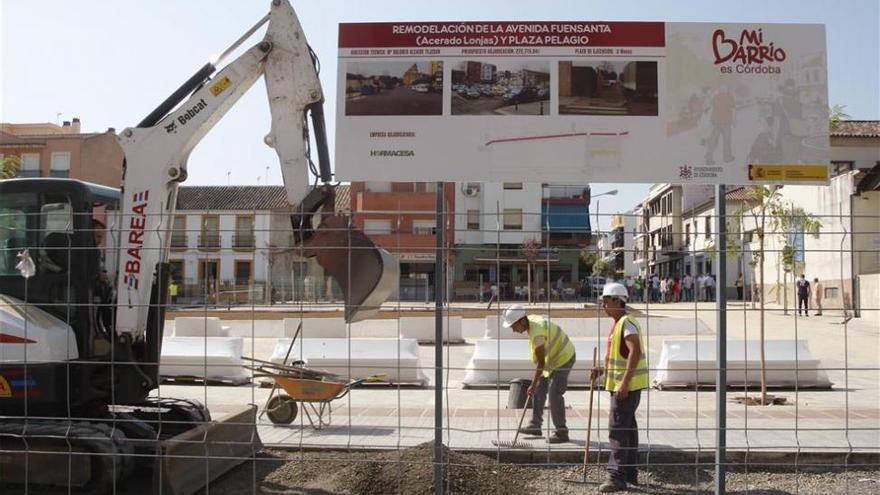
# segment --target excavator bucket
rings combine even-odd
[[[210,492],[210,484],[219,477],[240,464],[253,459],[263,446],[256,428],[256,406],[248,406],[247,408],[227,414],[221,419],[208,422],[163,441],[161,454],[157,459],[157,465],[154,471],[154,492],[169,495],[191,495],[204,489],[206,494]]]
[[[345,304],[344,318],[347,323],[352,323],[366,319],[378,312],[382,303],[390,297],[399,284],[399,261],[386,250],[378,247],[360,230],[352,229],[347,218],[339,216],[323,217],[320,225],[304,245],[307,255],[315,257],[326,273],[335,279],[343,292]]]

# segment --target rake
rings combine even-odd
[[[587,480],[587,471],[591,433],[591,428],[593,407],[594,381],[591,376],[589,391],[589,401],[587,429],[585,448],[583,463],[583,479],[564,479],[563,481],[567,483],[580,484],[598,484],[598,482],[590,481]],[[593,368],[596,368],[597,364],[597,348],[594,346],[593,353]]]
[[[515,435],[513,441],[497,440],[493,440],[492,444],[498,447],[512,448],[521,447],[527,447],[531,445],[527,444],[519,444],[517,443],[524,418],[528,409],[529,404],[533,398],[530,396],[528,396],[521,415]]]

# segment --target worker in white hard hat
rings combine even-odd
[[[527,314],[523,306],[516,304],[506,309],[503,315],[503,326],[517,333],[527,333],[531,358],[536,366],[532,382],[527,393],[532,399],[532,418],[528,425],[520,429],[522,434],[542,436],[543,410],[549,392],[549,406],[551,416],[556,432],[547,439],[551,443],[561,443],[570,441],[566,423],[564,395],[567,389],[569,375],[576,360],[575,349],[569,338],[559,325],[552,322],[545,316]]]
[[[609,417],[609,438],[610,454],[607,468],[608,480],[600,486],[599,492],[613,492],[625,490],[628,484],[637,486],[639,457],[636,413],[640,400],[641,390],[648,388],[648,372],[643,335],[639,324],[627,311],[628,291],[622,284],[611,282],[603,287],[602,302],[605,313],[614,320],[608,337],[604,365],[605,382],[604,387],[611,395]],[[595,367],[591,372],[591,380],[595,380],[604,370]]]

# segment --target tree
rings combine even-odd
[[[794,255],[793,234],[801,232],[817,238],[822,226],[821,222],[800,208],[783,201],[777,186],[757,186],[749,189],[750,195],[737,213],[741,224],[743,216],[749,216],[753,221],[759,248],[753,254],[752,266],[758,265],[760,294],[759,299],[759,330],[761,395],[760,404],[767,405],[766,390],[765,342],[765,299],[764,295],[765,279],[765,248],[767,237],[767,226],[771,228],[770,232],[778,235],[783,244],[783,265],[788,264],[786,257],[793,267]]]
[[[841,122],[845,120],[850,118],[850,116],[844,112],[845,105],[836,104],[831,107],[829,114],[830,128],[830,132],[834,132],[838,130]]]
[[[19,172],[21,164],[21,161],[19,157],[14,155],[10,155],[3,158],[0,164],[0,179],[9,179],[17,176]]]
[[[616,279],[618,275],[614,262],[604,258],[599,258],[592,264],[592,276],[603,277],[607,279]]]
[[[538,240],[530,238],[524,241],[521,246],[521,251],[527,262],[527,275],[528,297],[528,301],[532,303],[532,267],[535,263],[540,253],[542,246]]]

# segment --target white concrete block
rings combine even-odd
[[[161,352],[160,376],[173,378],[188,377],[203,379],[239,382],[246,381],[251,374],[242,367],[241,357],[243,345],[242,337],[164,337]]]
[[[413,383],[426,384],[428,380],[423,370],[419,356],[418,342],[414,339],[361,338],[345,339],[313,339],[307,338],[297,340],[290,354],[289,362],[301,360],[310,368],[324,370],[353,379],[379,374],[387,375],[385,380],[391,383]],[[270,361],[281,363],[290,345],[291,338],[284,338],[278,340]]]
[[[415,339],[421,343],[434,343],[436,334],[435,325],[435,317],[431,316],[418,316],[414,317],[399,317],[399,337],[402,339]],[[443,317],[443,342],[458,343],[463,342],[462,331],[462,318],[458,316]]]
[[[220,318],[216,317],[177,317],[174,321],[174,337],[229,337],[228,327],[222,327]]]
[[[673,339],[664,340],[656,374],[651,384],[659,388],[691,387],[697,384],[703,386],[715,386],[716,357],[714,340]],[[818,359],[814,358],[805,340],[765,340],[765,359],[766,381],[768,387],[799,388],[830,388],[832,384]],[[732,340],[727,343],[727,382],[729,387],[760,387],[760,340]]]
[[[466,385],[485,385],[506,384],[515,379],[532,379],[536,365],[530,359],[528,340],[498,339],[485,339],[476,341],[473,355],[466,368],[466,373],[462,383]],[[587,385],[589,381],[588,371],[591,366],[593,349],[597,347],[599,363],[604,363],[605,343],[596,339],[571,339],[576,351],[576,361],[569,378],[569,385]]]
[[[302,321],[302,329],[300,334],[300,338],[317,338],[321,339],[338,338],[348,338],[348,326],[342,317],[337,318],[284,318],[284,337],[294,337],[298,326]]]
[[[485,317],[485,331],[484,338],[489,339],[525,340],[528,338],[526,334],[518,334],[510,329],[503,327],[503,319],[497,315],[490,315]]]

